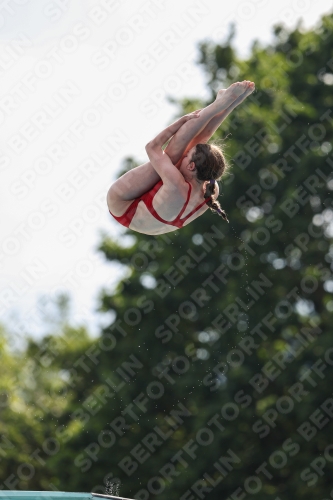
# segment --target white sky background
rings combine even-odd
[[[145,162],[145,144],[170,122],[177,109],[167,102],[167,97],[207,97],[204,76],[195,62],[198,56],[197,43],[209,38],[221,43],[228,36],[230,22],[236,22],[235,46],[241,56],[247,56],[254,38],[266,43],[272,39],[272,26],[280,21],[292,28],[301,17],[306,27],[314,26],[322,14],[332,10],[332,2],[327,0],[234,0],[230,2],[214,0],[0,0],[0,213],[0,322],[10,326],[17,339],[25,331],[38,336],[41,332],[40,311],[36,300],[43,295],[54,297],[59,291],[67,291],[73,299],[73,323],[86,323],[93,334],[103,319],[95,313],[98,293],[102,287],[112,287],[120,275],[120,269],[105,262],[95,249],[100,241],[101,230],[116,236],[123,231],[108,213],[105,199],[110,183],[118,174],[123,157],[130,156]]]

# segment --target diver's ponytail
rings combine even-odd
[[[216,188],[216,184],[214,179],[211,179],[206,185],[206,189],[204,195],[205,200],[206,198],[206,203],[212,211],[213,211],[219,214],[222,218],[228,222],[230,222],[229,221],[225,212],[221,207],[219,202],[215,200],[212,198],[215,193]]]

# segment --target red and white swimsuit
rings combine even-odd
[[[143,201],[149,212],[159,221],[167,225],[171,225],[179,228],[183,227],[184,223],[197,211],[212,198],[208,198],[196,207],[188,214],[184,218],[180,218],[186,209],[189,201],[192,189],[191,184],[186,181],[189,186],[186,202],[178,215],[175,219],[171,221],[167,221],[161,218],[156,211],[153,206],[153,201],[154,197],[159,190],[163,184],[162,179],[149,191],[145,193],[141,196],[133,201],[127,209],[124,214],[120,216],[116,216],[109,212],[119,223],[128,228],[130,225],[135,215],[137,208],[138,204]]]

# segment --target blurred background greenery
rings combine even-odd
[[[264,47],[254,44],[249,59],[240,61],[233,49],[232,34],[224,46],[206,42],[200,45],[198,62],[205,74],[212,101],[216,91],[237,80],[250,79],[258,85],[255,93],[228,118],[214,138],[225,139],[225,153],[232,168],[222,181],[220,203],[227,212],[230,224],[209,212],[176,233],[156,238],[127,231],[118,242],[105,235],[99,249],[108,261],[122,265],[128,273],[115,292],[101,291],[99,308],[113,318],[94,340],[84,328],[72,328],[67,319],[68,298],[59,296],[51,317],[45,318],[45,334],[41,341],[28,338],[26,344],[14,350],[8,347],[9,331],[1,331],[0,480],[2,489],[97,491],[103,493],[109,480],[121,481],[120,495],[132,498],[193,499],[247,498],[316,499],[331,498],[333,462],[329,447],[333,429],[331,408],[333,279],[332,274],[333,245],[332,171],[333,41],[333,15],[323,17],[320,28],[307,32],[297,28],[289,33],[282,26],[276,27],[274,44]],[[185,99],[178,103],[179,116],[209,103]],[[124,159],[124,169],[135,166],[135,159]]]

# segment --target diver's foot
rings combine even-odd
[[[244,94],[244,98],[254,91],[255,87],[254,83],[250,81],[243,81],[234,83],[227,88],[229,89],[222,89],[218,91],[216,99],[218,101],[222,99],[223,103],[231,104],[237,99]]]

